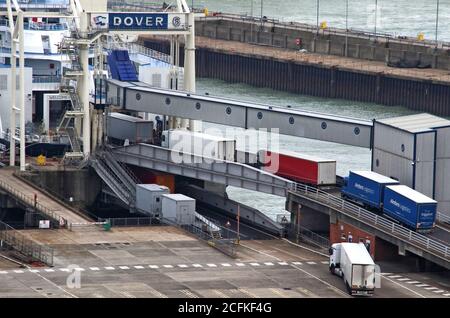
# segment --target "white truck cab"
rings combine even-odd
[[[350,295],[371,295],[374,293],[375,285],[375,264],[372,259],[364,244],[360,243],[334,243],[329,250],[330,257],[329,268],[331,273],[341,277],[344,281]]]

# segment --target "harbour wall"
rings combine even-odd
[[[327,98],[335,98],[393,106],[403,106],[415,111],[426,112],[441,116],[450,116],[450,83],[448,82],[386,74],[382,72],[369,72],[362,70],[348,69],[344,67],[334,66],[283,59],[276,56],[263,56],[209,47],[197,47],[196,54],[196,73],[198,77],[219,79],[232,83],[243,83],[258,87],[264,87],[287,92]],[[143,45],[162,52],[169,53],[170,49],[169,42],[158,39],[145,39]],[[184,61],[184,50],[180,49],[180,61]]]

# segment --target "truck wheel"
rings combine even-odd
[[[334,264],[330,266],[329,269],[331,274],[335,275],[335,265]]]

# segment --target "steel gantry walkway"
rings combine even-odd
[[[198,95],[182,92],[153,88],[143,82],[123,82],[115,80],[108,80],[107,99],[109,103],[130,111],[143,112],[186,118],[247,129],[252,128],[273,130],[278,128],[280,134],[332,142],[361,147],[370,148],[373,123],[371,121],[298,110],[287,107],[278,107],[203,95]]]

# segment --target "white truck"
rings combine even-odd
[[[329,268],[331,273],[342,277],[346,285],[348,291],[350,295],[371,295],[374,293],[375,285],[375,264],[367,250],[366,246],[362,243],[337,243],[332,245],[329,251],[330,257]]]
[[[191,153],[200,156],[229,161],[235,161],[236,141],[233,139],[216,136],[198,132],[193,132],[181,129],[177,129],[175,130],[167,130],[162,132],[161,142],[161,146],[167,148],[185,153]]]

